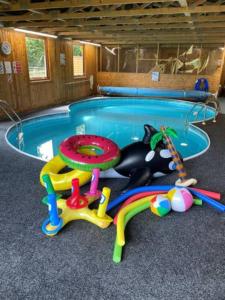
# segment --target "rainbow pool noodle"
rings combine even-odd
[[[146,203],[134,209],[127,213],[126,217],[125,215],[124,229],[125,231],[125,228],[130,219],[134,217],[134,216],[148,208],[149,208],[149,203]],[[115,263],[119,263],[121,261],[122,253],[123,246],[120,246],[117,242],[117,238],[116,236],[114,247],[113,256],[113,260]]]
[[[176,186],[170,185],[166,186],[149,186],[139,187],[131,190],[121,195],[112,201],[108,204],[107,211],[108,211],[117,206],[129,197],[130,197],[138,193],[143,192],[154,191],[159,190],[167,192],[169,190],[175,187]],[[190,190],[192,194],[198,197],[203,201],[222,212],[225,212],[225,205],[216,201],[209,197],[197,191],[190,188],[188,188],[189,192]]]
[[[139,187],[131,190],[121,195],[109,203],[108,208],[107,206],[107,211],[108,211],[117,206],[129,197],[130,197],[138,193],[143,192],[153,191],[157,190],[164,191],[166,192],[174,187],[175,186],[170,185],[168,186],[151,186]]]

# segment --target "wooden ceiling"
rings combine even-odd
[[[61,37],[97,42],[103,44],[127,44],[170,43],[219,43],[223,44],[225,40],[225,0],[144,0],[140,1],[126,0],[61,0],[52,1],[26,0],[16,1],[0,0],[0,25],[3,27],[15,27],[30,30],[55,34]]]

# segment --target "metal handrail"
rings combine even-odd
[[[218,96],[217,98],[218,93],[218,92],[214,94],[206,100],[206,104],[209,104],[210,103],[214,105],[214,109],[215,109],[217,113],[214,118],[213,122],[215,123],[216,121],[216,117],[219,112],[221,112],[221,108],[220,103],[218,100]]]
[[[204,117],[202,123],[203,125],[207,124],[205,123],[207,110],[208,108],[206,104],[201,102],[199,102],[195,104],[187,114],[187,116],[185,122],[185,124],[186,128],[189,124],[189,118],[192,113],[193,112],[195,107],[197,106],[201,106],[199,110],[195,116],[195,120],[193,121],[197,121],[198,119],[199,113],[202,112],[203,108],[204,110]]]
[[[2,110],[13,123],[15,123],[17,131],[17,137],[19,148],[20,150],[23,143],[23,137],[22,122],[21,118],[19,116],[13,108],[5,101],[0,99],[0,107]]]

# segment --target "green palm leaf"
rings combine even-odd
[[[159,142],[162,140],[163,140],[163,133],[161,132],[157,132],[159,133],[154,134],[151,139],[150,142],[150,146],[152,150],[154,150]]]
[[[170,137],[178,138],[177,132],[172,128],[168,127],[167,129],[166,127],[165,134]]]

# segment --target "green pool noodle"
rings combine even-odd
[[[149,203],[145,203],[139,207],[132,210],[125,216],[125,227],[130,220],[132,218],[139,213],[143,211],[149,207]],[[113,260],[115,263],[119,263],[121,262],[122,252],[123,246],[118,245],[117,240],[117,238],[115,241],[113,255]],[[197,199],[194,199],[194,204],[197,205],[201,206],[202,205],[202,201],[203,200],[195,198]],[[125,228],[124,229],[125,231]]]
[[[194,200],[194,204],[200,206],[202,206],[202,200],[200,199],[195,198]]]
[[[48,194],[55,194],[55,191],[53,186],[49,175],[47,174],[46,174],[42,176],[43,181],[45,184],[46,189]]]
[[[127,215],[125,217],[125,224],[124,226],[126,227],[127,224],[131,218],[132,218],[139,213],[150,207],[150,203],[148,202],[134,209],[127,213]],[[123,246],[118,245],[117,241],[117,237],[115,240],[114,246],[113,257],[113,261],[116,263],[120,263],[121,261],[122,254],[122,250]],[[125,228],[123,229],[125,230]]]

